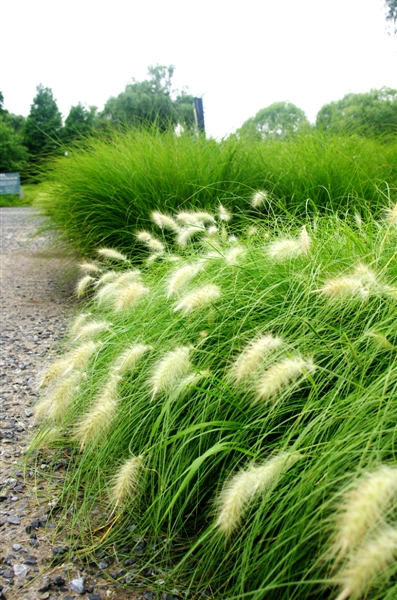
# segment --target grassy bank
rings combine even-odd
[[[140,251],[134,233],[137,228],[151,228],[150,211],[156,208],[166,212],[194,208],[216,210],[219,202],[234,213],[237,226],[240,214],[245,215],[252,193],[258,189],[267,191],[267,201],[258,209],[251,210],[251,217],[317,214],[360,210],[363,214],[376,214],[389,202],[390,190],[397,189],[397,140],[388,143],[351,136],[332,136],[319,133],[304,134],[283,141],[249,142],[232,137],[221,142],[198,137],[133,130],[126,134],[115,134],[112,139],[85,141],[85,147],[57,160],[49,174],[46,190],[37,200],[37,205],[50,217],[67,240],[86,254],[103,244],[116,247],[132,256]]]
[[[357,215],[320,214],[320,207],[304,218],[252,216],[252,210],[267,212],[266,196],[254,196],[244,217],[241,207],[248,197],[237,198],[230,191],[221,202],[235,207],[234,217],[225,213],[174,215],[155,214],[149,225],[161,238],[133,229],[135,216],[130,218],[131,237],[148,258],[137,271],[122,253],[103,248],[94,262],[84,263],[77,293],[86,300],[84,311],[73,323],[63,352],[43,375],[43,393],[35,411],[41,424],[34,445],[57,465],[60,456],[70,457],[65,486],[58,505],[68,519],[73,547],[115,547],[131,557],[140,543],[139,556],[128,585],[147,584],[163,593],[176,588],[181,596],[238,599],[360,598],[370,594],[371,600],[392,600],[397,593],[395,555],[397,548],[395,501],[397,490],[395,438],[397,379],[397,204],[380,213],[375,196],[368,196]],[[130,182],[152,185],[144,199],[162,210],[162,198],[155,197],[153,154],[148,156],[147,171],[130,171]],[[301,183],[301,191],[283,196],[284,209],[301,211],[300,200],[308,189]],[[345,190],[353,174],[334,177],[334,184]],[[103,197],[102,221],[115,208]],[[86,213],[87,236],[92,244],[95,230]],[[294,167],[293,159],[276,180],[280,183]],[[178,237],[189,226],[196,230],[181,243]],[[254,181],[269,190],[270,168],[265,179]],[[93,177],[80,181],[79,188],[92,185]],[[95,180],[97,191],[107,176],[102,166],[102,180]],[[157,182],[167,182],[165,173],[157,175]],[[376,218],[367,210],[374,203]],[[169,184],[165,196],[177,188]],[[367,181],[368,191],[378,186]]]

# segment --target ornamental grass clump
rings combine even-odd
[[[359,208],[363,223],[358,228],[350,211],[310,217],[308,195],[299,216],[275,214],[271,201],[255,212],[247,199],[256,189],[269,189],[277,197],[272,181],[257,181],[252,181],[239,200],[255,219],[233,209],[233,195],[217,193],[214,206],[182,201],[179,209],[149,204],[154,189],[146,190],[145,217],[136,226],[159,228],[149,216],[154,209],[174,220],[180,228],[200,227],[203,234],[180,247],[176,245],[177,230],[163,226],[159,238],[167,248],[154,262],[144,263],[151,250],[141,248],[139,274],[126,262],[111,262],[112,280],[99,283],[107,272],[105,259],[96,278],[94,292],[83,299],[83,317],[75,319],[55,359],[62,362],[44,389],[40,419],[32,449],[41,448],[50,466],[62,456],[72,457],[60,492],[59,509],[68,520],[69,545],[88,555],[99,549],[122,557],[123,548],[133,554],[138,539],[151,550],[138,557],[139,582],[152,586],[145,574],[152,568],[158,573],[160,596],[176,590],[196,598],[208,589],[215,600],[298,600],[305,598],[369,597],[373,600],[395,600],[394,537],[387,532],[396,528],[395,433],[397,418],[397,302],[392,292],[397,288],[397,231],[382,214],[393,203],[385,197],[374,218],[365,204]],[[365,302],[321,291],[321,287],[340,277],[355,281],[355,288],[367,291]],[[136,283],[149,290],[130,309],[114,310],[117,296]],[[50,394],[73,373],[79,373],[73,395],[58,409]],[[299,254],[278,260],[267,249],[285,239],[300,247]],[[112,323],[94,336],[75,340],[79,331],[92,321]],[[232,222],[221,221],[216,212],[220,200],[234,216]],[[86,343],[98,344],[95,350],[77,360],[80,349]],[[137,244],[135,226],[129,230],[130,245]],[[181,220],[175,216],[178,210],[186,213]],[[119,249],[129,257],[126,246]],[[74,368],[69,368],[75,351]]]
[[[239,525],[242,518],[256,495],[268,493],[285,471],[293,466],[295,462],[301,459],[302,455],[296,452],[285,452],[271,458],[262,465],[253,465],[233,476],[226,484],[216,501],[218,515],[215,525],[222,534],[229,536]]]

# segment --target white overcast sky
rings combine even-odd
[[[3,93],[5,108],[14,113],[28,115],[38,83],[51,88],[64,118],[71,106],[81,102],[101,109],[108,98],[121,92],[133,77],[139,81],[146,78],[148,64],[175,65],[174,87],[187,86],[189,92],[203,97],[207,133],[216,137],[227,135],[262,108],[274,102],[288,100],[302,108],[313,123],[319,109],[327,102],[340,99],[349,92],[364,92],[384,86],[397,88],[397,35],[387,35],[384,0],[0,0],[0,89]]]

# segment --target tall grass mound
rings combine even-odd
[[[377,220],[369,216],[341,219],[333,215],[304,221],[280,219],[269,227],[265,221],[248,222],[235,236],[232,214],[197,211],[151,215],[160,235],[166,225],[175,238],[193,224],[196,232],[177,253],[148,231],[136,231],[135,236],[147,249],[147,260],[138,270],[120,249],[100,247],[95,261],[83,261],[76,293],[87,301],[83,312],[72,322],[63,353],[42,374],[42,395],[35,409],[40,426],[32,447],[57,459],[68,454],[70,462],[58,508],[64,511],[73,544],[88,552],[112,546],[121,556],[138,560],[130,573],[120,575],[121,583],[157,586],[160,594],[171,592],[194,598],[204,594],[217,599],[293,599],[316,598],[392,600],[396,597],[397,513],[397,466],[395,448],[397,413],[397,205],[390,205]],[[262,191],[250,199],[256,205],[264,199]]]
[[[260,210],[252,206],[251,216],[296,214],[300,215],[351,210],[366,205],[373,214],[384,204],[389,188],[397,188],[397,138],[388,143],[356,137],[326,135],[320,132],[304,134],[282,141],[255,142],[230,138],[220,142],[202,137],[133,129],[126,134],[115,134],[111,139],[86,141],[81,149],[75,148],[68,156],[57,159],[48,175],[49,183],[36,204],[53,220],[68,242],[80,250],[88,253],[104,244],[132,255],[139,253],[134,234],[136,228],[150,227],[149,211],[173,212],[195,207],[215,211],[220,203],[233,212],[237,223],[239,212],[245,214],[247,202],[255,189],[266,190],[267,197]]]

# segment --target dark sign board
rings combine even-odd
[[[0,195],[16,195],[20,193],[20,173],[0,173]]]
[[[195,116],[196,124],[199,130],[204,132],[205,130],[204,117],[203,102],[202,98],[195,97],[193,98],[194,104],[194,112]]]

